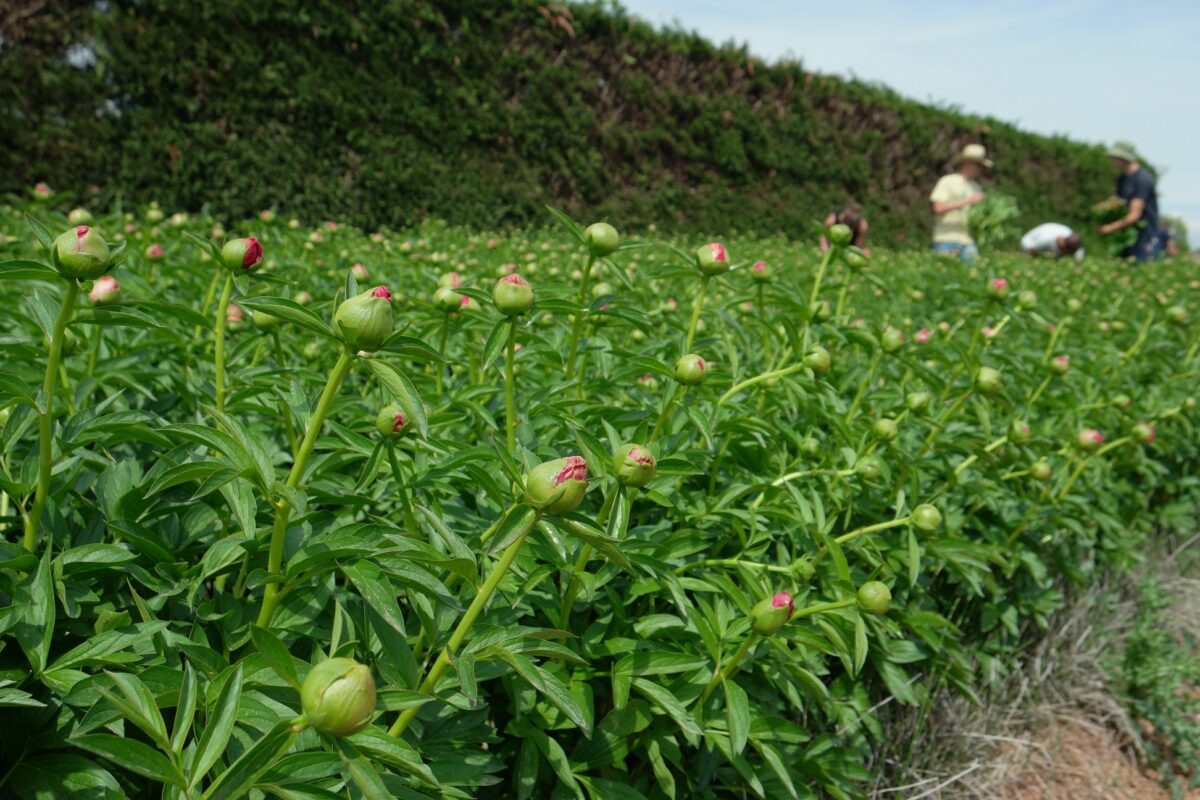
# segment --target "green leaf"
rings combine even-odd
[[[584,243],[584,238],[583,231],[578,224],[565,213],[547,204],[545,208],[580,244]]]
[[[250,628],[251,638],[256,648],[271,669],[282,679],[299,692],[301,683],[295,664],[295,659],[282,642],[274,633],[269,630],[253,624]]]
[[[177,755],[181,755],[188,738],[194,718],[199,692],[199,686],[195,671],[189,660],[184,666],[180,692],[175,714],[171,738],[171,746]]]
[[[193,789],[215,764],[225,750],[237,719],[241,699],[243,680],[243,667],[239,664],[231,668],[232,672],[226,681],[211,711],[207,716],[208,722],[200,738],[194,759],[188,788]]]
[[[866,660],[868,652],[868,642],[866,626],[862,614],[858,612],[855,616],[854,676],[859,675]]]
[[[691,715],[675,695],[658,684],[642,678],[635,678],[632,682],[632,687],[644,696],[654,705],[671,717],[685,734],[698,737],[702,732]]]
[[[153,694],[137,676],[126,673],[105,672],[119,691],[119,696],[98,685],[96,687],[104,697],[120,711],[125,718],[143,731],[163,750],[171,750],[171,746],[167,733],[165,723]]]
[[[40,675],[45,668],[53,636],[56,618],[56,610],[51,572],[51,549],[47,541],[37,570],[27,584],[21,587],[15,605],[24,605],[20,621],[16,627],[15,635],[35,674]]]
[[[394,366],[381,359],[373,358],[366,361],[367,365],[409,417],[415,422],[422,437],[428,437],[428,423],[423,404],[415,388],[407,376]]]
[[[632,572],[632,565],[624,553],[620,542],[607,536],[591,521],[581,515],[574,515],[561,517],[550,518],[550,522],[558,529],[591,545],[596,551],[626,570]]]
[[[69,740],[71,744],[108,760],[131,772],[159,782],[182,788],[184,784],[183,776],[175,765],[163,754],[151,747],[137,740],[104,734],[90,734],[73,737]]]
[[[275,763],[292,745],[297,735],[292,729],[293,725],[291,721],[281,720],[239,757],[203,794],[202,800],[231,800],[243,798],[259,777],[269,770]]]
[[[38,220],[30,214],[26,212],[25,217],[27,223],[38,242],[48,251],[53,248],[55,238],[46,227]]]
[[[749,700],[746,694],[736,682],[727,678],[723,683],[726,703],[726,716],[731,745],[733,752],[740,755],[745,747],[749,736],[750,722]]]
[[[57,751],[36,753],[28,756],[15,765],[6,784],[21,800],[116,800],[126,796],[117,780],[105,769],[90,759],[75,753]]]
[[[336,340],[338,336],[329,325],[318,315],[308,308],[285,298],[275,297],[256,297],[254,298],[239,298],[237,304],[254,312],[262,312],[321,336]]]
[[[391,800],[392,796],[384,784],[380,776],[368,760],[363,757],[352,744],[343,739],[335,740],[338,751],[342,758],[346,771],[355,785],[367,800]]]
[[[14,260],[12,261],[0,262],[0,281],[11,280],[29,280],[55,282],[65,280],[54,268],[37,262],[24,260]]]

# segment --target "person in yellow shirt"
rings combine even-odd
[[[970,234],[968,220],[970,207],[983,202],[984,194],[977,180],[984,170],[992,166],[992,161],[987,159],[985,146],[978,144],[967,144],[955,158],[954,163],[955,171],[940,178],[930,195],[931,208],[935,217],[933,229],[933,249],[937,252],[955,256],[968,264],[978,259],[978,249]]]

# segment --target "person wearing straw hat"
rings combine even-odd
[[[953,164],[955,171],[940,178],[929,197],[935,218],[933,229],[933,249],[937,252],[955,256],[965,262],[974,262],[978,256],[978,249],[970,234],[968,220],[970,207],[981,203],[984,199],[984,194],[977,180],[984,170],[992,166],[983,144],[967,144],[955,158]]]
[[[1136,242],[1121,253],[1122,257],[1131,257],[1138,261],[1148,260],[1155,255],[1159,224],[1156,188],[1154,175],[1139,163],[1140,159],[1134,146],[1128,142],[1118,141],[1106,152],[1117,173],[1116,196],[1126,201],[1127,213],[1121,219],[1099,226],[1098,231],[1104,236],[1132,226],[1139,226]]]

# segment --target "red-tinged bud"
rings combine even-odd
[[[868,614],[877,615],[885,614],[890,608],[892,597],[890,590],[886,585],[878,581],[869,581],[860,587],[857,594],[857,602],[859,609]]]
[[[831,359],[830,355],[826,349],[818,345],[813,345],[803,359],[803,363],[817,374],[824,374],[831,368]]]
[[[1132,435],[1137,442],[1144,444],[1150,444],[1154,442],[1156,438],[1156,430],[1154,425],[1146,422],[1139,422],[1134,425],[1132,429]]]
[[[768,636],[778,633],[793,615],[795,610],[794,600],[788,592],[781,591],[768,598],[765,598],[755,605],[750,614],[752,630],[759,635]]]
[[[147,258],[155,259],[163,256],[165,252],[164,248],[159,243],[153,243],[146,248],[144,252]]]
[[[226,313],[226,329],[233,332],[242,331],[245,327],[245,312],[240,306],[231,303],[227,306]]]
[[[263,249],[257,238],[253,237],[244,238],[231,240],[225,244],[221,251],[222,262],[227,269],[233,272],[249,272],[263,260]]]
[[[63,233],[56,239],[53,257],[60,272],[66,277],[81,280],[92,280],[101,276],[110,267],[110,252],[107,244],[97,229],[85,225],[81,225]]]
[[[695,251],[698,266],[702,274],[709,276],[718,275],[727,272],[730,266],[730,260],[725,246],[721,243],[714,242],[702,246]]]
[[[995,369],[987,367],[980,367],[975,376],[974,386],[976,390],[985,395],[993,395],[1000,389],[1002,377],[1000,372]]]
[[[1038,305],[1038,298],[1036,293],[1032,290],[1023,290],[1018,294],[1017,301],[1019,307],[1024,310],[1030,310],[1034,308]]]
[[[756,281],[761,282],[769,281],[771,277],[771,270],[768,264],[761,260],[754,263],[750,268],[751,277]]]
[[[346,300],[339,306],[334,316],[334,327],[350,350],[373,352],[393,333],[393,323],[390,291],[384,286],[379,286]]]
[[[844,247],[849,245],[853,238],[853,232],[848,225],[842,223],[838,223],[828,228],[827,237],[832,244],[838,247]]]
[[[534,300],[534,292],[528,281],[516,273],[512,273],[500,279],[495,285],[493,292],[493,300],[498,310],[504,315],[510,317],[518,316],[527,312],[532,308]]]
[[[114,303],[119,299],[120,288],[116,279],[110,275],[103,275],[95,281],[91,290],[88,295],[88,299],[93,306],[102,306]]]
[[[452,287],[446,286],[440,286],[433,296],[433,305],[447,314],[460,310],[466,297],[455,291]]]
[[[308,305],[313,302],[313,296],[306,290],[302,290],[293,295],[293,302],[303,306]]]
[[[898,434],[898,426],[896,422],[889,418],[881,418],[875,422],[872,428],[872,432],[875,437],[884,442],[889,442],[895,439]]]
[[[357,281],[365,281],[369,279],[369,273],[365,265],[360,262],[357,262],[351,266],[350,271]]]
[[[555,516],[567,513],[575,509],[581,504],[588,485],[588,467],[585,459],[578,455],[541,463],[526,474],[525,502],[541,510],[544,515]]]
[[[997,278],[990,281],[987,286],[987,293],[989,297],[998,300],[1004,299],[1007,295],[1009,291],[1009,282],[1004,278]]]
[[[383,407],[378,413],[375,422],[378,431],[384,439],[397,439],[406,435],[411,428],[411,421],[400,406],[394,404]]]
[[[1050,479],[1053,473],[1052,469],[1049,463],[1043,459],[1033,463],[1030,467],[1030,475],[1039,481],[1045,481]]]
[[[365,728],[374,716],[376,697],[375,685],[369,668],[348,658],[332,658],[318,664],[310,671],[301,688],[301,702],[304,721],[317,731],[335,737],[349,736]]]
[[[1070,361],[1069,356],[1065,355],[1059,355],[1050,360],[1050,368],[1052,372],[1059,375],[1063,375],[1068,373]]]
[[[911,515],[912,524],[920,530],[928,532],[936,531],[942,525],[942,516],[939,510],[935,506],[928,504],[921,504],[914,509]]]
[[[907,394],[905,400],[907,408],[915,414],[922,414],[928,409],[932,399],[930,393],[923,391],[916,391]]]
[[[649,450],[638,444],[627,444],[616,450],[613,457],[613,471],[616,478],[622,485],[632,488],[641,488],[648,484],[654,478],[656,471],[656,460]]]
[[[1080,431],[1077,435],[1077,445],[1079,449],[1085,452],[1095,452],[1104,442],[1105,438],[1101,432],[1095,429],[1088,428]]]
[[[68,216],[68,222],[73,226],[88,225],[92,225],[94,220],[92,214],[85,208],[80,207],[72,210]]]
[[[1173,324],[1182,326],[1186,324],[1187,320],[1187,311],[1185,307],[1176,305],[1167,308],[1165,314],[1168,321]]]
[[[1010,442],[1019,443],[1027,442],[1031,437],[1031,430],[1029,425],[1024,420],[1018,419],[1013,419],[1010,423],[1007,436]]]
[[[35,199],[42,200],[48,199],[53,194],[51,187],[44,182],[39,182],[34,187],[32,191]]]
[[[922,328],[917,331],[914,338],[917,344],[925,344],[931,339],[931,331],[927,328]]]
[[[261,210],[259,216],[262,221],[269,222],[273,220],[275,215],[273,210],[268,208]]]
[[[899,350],[905,344],[905,338],[903,332],[896,328],[889,326],[883,332],[881,336],[880,343],[884,351],[888,353],[893,353]]]
[[[1132,398],[1125,394],[1118,394],[1112,398],[1111,403],[1116,407],[1122,410],[1128,410],[1133,404]]]
[[[709,367],[702,358],[695,354],[688,354],[681,357],[677,362],[675,370],[675,377],[677,381],[685,385],[698,385],[704,381]]]
[[[590,225],[584,232],[584,242],[592,256],[600,258],[610,255],[616,250],[620,242],[619,233],[611,224],[601,222]]]
[[[449,287],[455,289],[462,287],[462,279],[460,275],[456,270],[442,275],[438,277],[438,287]]]
[[[639,377],[638,380],[639,384],[645,389],[652,392],[658,390],[658,382],[656,377],[652,374],[647,373]]]

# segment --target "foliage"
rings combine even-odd
[[[968,216],[972,237],[980,248],[987,248],[1013,244],[1019,238],[1020,228],[1014,223],[1020,217],[1020,210],[1016,199],[1009,195],[996,191],[986,192],[983,202],[970,208]]]
[[[520,0],[493,2],[394,0],[384,3],[284,0],[181,4],[167,0],[31,3],[0,32],[0,192],[21,193],[42,179],[79,202],[143,204],[152,200],[197,212],[206,202],[226,223],[270,206],[312,222],[332,209],[366,229],[416,224],[430,216],[479,227],[543,224],[545,202],[595,217],[655,220],[664,231],[785,231],[796,236],[852,198],[864,204],[876,243],[926,245],[932,223],[926,196],[953,155],[967,142],[983,141],[996,160],[995,181],[1021,203],[1023,228],[1056,218],[1082,229],[1089,203],[1108,192],[1111,178],[1102,148],[1026,133],[1007,123],[916,103],[878,86],[811,73],[796,63],[764,64],[739,47],[713,45],[682,30],[657,31],[611,4],[563,5]]]
[[[971,693],[979,681],[1015,668],[1023,645],[1074,588],[1133,563],[1159,526],[1194,522],[1198,487],[1194,391],[1200,335],[1182,312],[1196,301],[1188,264],[1167,261],[1151,273],[1097,258],[1064,273],[1004,255],[974,267],[917,253],[820,255],[808,241],[732,236],[723,248],[663,237],[588,252],[578,225],[556,211],[557,230],[495,235],[435,223],[403,234],[370,234],[332,222],[311,229],[269,214],[220,231],[215,220],[149,208],[96,218],[94,228],[127,245],[115,304],[58,308],[76,290],[51,267],[42,244],[70,226],[54,197],[0,214],[0,276],[12,300],[0,320],[0,529],[0,720],[19,735],[0,737],[0,790],[21,797],[244,797],[328,797],[849,798],[863,793],[871,750],[886,735],[871,712],[882,701],[921,705],[936,686]],[[323,711],[322,734],[301,717],[300,685],[331,656],[367,664],[377,687],[375,719],[358,733],[360,707]],[[389,285],[395,330],[372,355],[347,351],[330,322],[337,306],[377,282]],[[508,319],[491,305],[495,279],[517,268],[535,289],[533,311]],[[264,248],[260,271],[217,266],[223,240],[253,235]],[[610,459],[628,443],[654,454],[655,477],[643,486]],[[41,531],[23,546],[42,464],[50,465]],[[227,317],[216,290],[225,281],[239,316],[213,354]],[[675,383],[676,361],[690,349],[688,383]],[[583,491],[576,455],[587,459],[590,492]],[[439,278],[456,301],[434,304]]]

